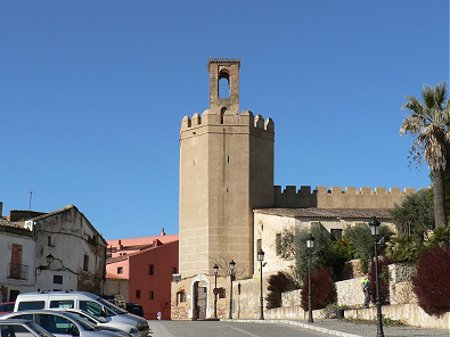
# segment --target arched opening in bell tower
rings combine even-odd
[[[222,71],[219,75],[219,97],[223,99],[229,98],[230,96],[230,86],[229,73],[227,72]]]

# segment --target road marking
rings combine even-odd
[[[261,336],[253,334],[241,329],[230,326],[227,325],[228,328],[235,330],[239,332],[248,336],[255,337],[261,337]]]

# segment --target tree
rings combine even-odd
[[[434,200],[435,226],[447,224],[445,194],[445,176],[447,173],[447,162],[450,153],[450,136],[449,132],[450,118],[450,112],[449,101],[447,101],[447,84],[443,83],[435,86],[424,86],[422,92],[422,103],[415,96],[407,96],[407,101],[403,106],[412,112],[406,117],[401,126],[400,133],[403,135],[408,133],[416,136],[410,150],[410,158],[418,163],[424,158],[431,170],[434,190]]]
[[[342,240],[347,243],[347,245],[349,252],[348,254],[353,258],[361,260],[361,268],[363,273],[367,273],[369,267],[369,263],[374,253],[374,240],[371,233],[370,229],[368,225],[363,223],[361,223],[351,227],[346,227],[343,234]],[[382,225],[380,229],[381,236],[385,238],[385,242],[389,240],[391,234],[386,226]],[[383,252],[383,247],[380,247],[380,254],[384,253]]]
[[[328,305],[336,302],[337,295],[336,290],[335,283],[334,283],[330,272],[328,268],[322,267],[312,273],[311,278],[311,305],[313,310],[325,308]],[[301,306],[306,312],[308,309],[308,296],[309,292],[308,283],[305,276],[301,293]]]
[[[314,226],[310,229],[303,229],[296,232],[293,243],[295,248],[296,271],[300,280],[304,279],[308,272],[308,267],[309,249],[306,245],[306,240],[310,232],[315,237],[314,246],[312,249],[312,270],[315,270],[321,267],[330,267],[334,272],[337,268],[336,263],[337,259],[336,252],[332,243],[329,232],[325,229],[319,226]]]
[[[407,195],[400,206],[396,204],[391,212],[398,234],[415,235],[420,238],[422,238],[425,231],[432,230],[435,226],[433,206],[433,193],[432,189],[421,189],[416,193]]]

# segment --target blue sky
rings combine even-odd
[[[449,3],[443,0],[402,0],[362,1],[358,0],[276,1],[28,1],[5,0],[0,3],[0,120],[1,134],[0,197],[6,214],[10,209],[28,209],[28,191],[33,189],[32,209],[49,211],[74,203],[107,239],[158,234],[163,225],[168,233],[178,233],[179,128],[182,117],[208,108],[208,75],[206,66],[209,56],[241,59],[240,83],[241,107],[274,119],[276,130],[275,153],[275,183],[281,185],[403,187],[426,187],[429,183],[427,166],[409,168],[407,154],[412,138],[399,136],[399,127],[406,113],[401,107],[407,94],[419,95],[423,85],[449,81]]]

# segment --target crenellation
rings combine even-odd
[[[360,190],[360,194],[363,195],[371,195],[372,193],[372,188],[370,187],[361,187]]]
[[[189,116],[184,116],[182,120],[181,126],[181,130],[186,129],[190,127],[191,127],[191,118],[190,120]]]
[[[195,113],[192,118],[191,121],[191,125],[193,126],[197,126],[202,124],[201,121],[201,116],[197,113]]]
[[[262,129],[264,129],[264,118],[262,117],[263,116],[258,114],[258,116],[257,114],[254,120],[254,124],[255,128]]]
[[[415,189],[406,187],[403,191],[399,188],[389,188],[389,190],[383,187],[377,187],[373,189],[370,187],[362,187],[358,189],[354,187],[344,187],[334,186],[329,189],[324,186],[318,186],[313,191],[310,186],[301,186],[298,191],[294,185],[287,185],[284,190],[279,186],[274,186],[274,207],[300,208],[307,207],[330,208],[391,208],[396,204],[400,204],[405,196],[409,194],[415,193]]]
[[[272,119],[271,118],[267,118],[264,125],[264,129],[269,132],[273,133],[274,131],[274,123]]]

